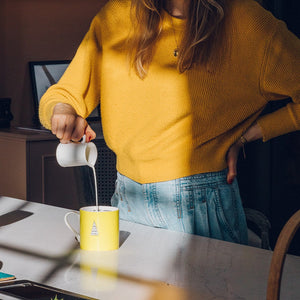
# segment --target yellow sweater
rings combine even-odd
[[[231,144],[235,142],[250,125],[257,120],[262,130],[265,140],[300,129],[300,41],[286,27],[284,23],[276,19],[253,0],[232,0],[227,15],[226,31],[229,39],[226,60],[216,72],[207,72],[203,67],[196,67],[182,74],[177,73],[176,60],[173,54],[176,44],[170,15],[163,13],[163,29],[147,76],[143,81],[128,67],[127,54],[123,47],[130,30],[130,0],[110,0],[93,20],[89,29],[68,69],[58,83],[50,88],[43,97],[40,104],[40,120],[47,128],[51,128],[50,119],[54,105],[58,102],[70,103],[83,118],[87,117],[100,101],[103,131],[106,143],[117,154],[117,168],[119,172],[140,183],[164,181],[199,173],[217,171],[226,168],[226,153]],[[281,99],[291,97],[293,101],[285,107],[269,115],[259,116],[269,100]],[[173,18],[177,39],[184,25],[184,20]]]

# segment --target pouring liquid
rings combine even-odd
[[[97,211],[99,211],[98,195],[97,184],[96,171],[94,166],[89,166],[91,167],[93,171],[94,181],[95,191],[95,195],[96,203]]]
[[[97,211],[99,211],[98,193],[97,186],[97,181],[96,172],[94,164],[90,160],[91,149],[88,147],[87,146],[85,156],[86,154],[86,160],[89,162],[88,165],[92,170],[93,172],[94,182],[95,192],[95,196]],[[85,139],[84,137],[84,141],[85,143]]]

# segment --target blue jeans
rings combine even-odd
[[[238,185],[236,180],[230,185],[226,182],[227,169],[222,171],[209,173],[199,174],[163,182],[144,184],[140,184],[118,173],[115,192],[112,198],[112,205],[118,207],[121,219],[155,227],[184,232],[219,239],[232,242],[246,244],[248,243],[247,228],[245,216],[240,197]]]

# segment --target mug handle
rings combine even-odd
[[[68,216],[71,216],[69,215],[74,214],[80,217],[80,213],[75,211],[71,211],[71,212],[66,213],[64,217],[64,221],[66,225],[75,235],[75,237],[80,244],[80,236],[79,232],[78,232],[72,227],[68,221]]]

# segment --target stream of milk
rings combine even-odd
[[[93,171],[94,181],[95,191],[95,195],[96,203],[97,211],[99,211],[98,196],[97,184],[96,171],[94,166],[89,166],[91,167]]]

